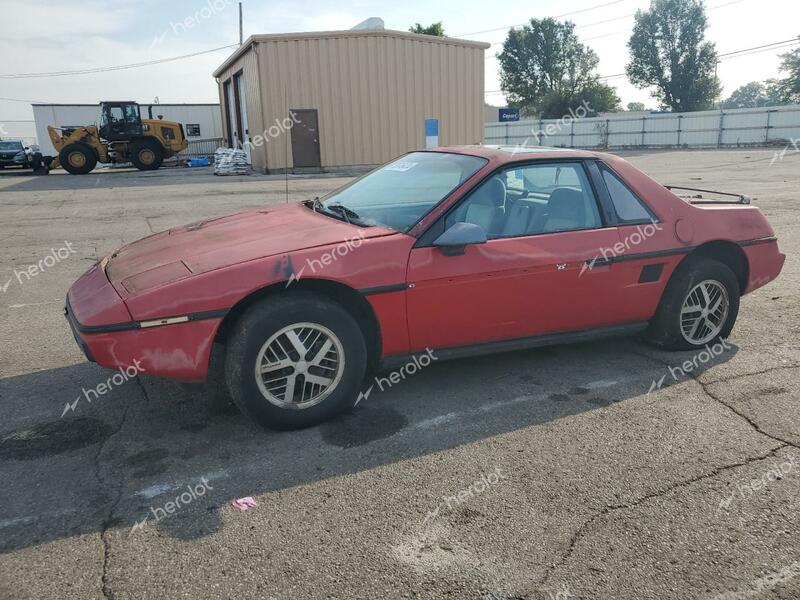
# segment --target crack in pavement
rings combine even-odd
[[[712,393],[706,388],[709,386],[729,382],[740,378],[759,375],[780,370],[793,369],[800,368],[800,365],[795,364],[769,368],[757,372],[735,375],[728,377],[705,382],[700,379],[702,373],[691,373],[690,377],[685,380],[687,382],[695,382],[703,392],[707,396],[721,405],[740,418],[747,422],[750,427],[758,433],[772,440],[785,445],[800,449],[800,445],[765,431],[758,424],[745,414]],[[649,359],[669,368],[671,364],[657,357],[627,349],[626,351],[641,357]]]
[[[110,541],[107,534],[113,522],[113,515],[122,497],[124,478],[120,478],[115,490],[115,496],[109,505],[108,513],[101,523],[100,537],[103,544],[103,560],[101,580],[101,590],[104,597],[109,600],[113,600],[115,596],[108,585],[108,570],[110,559]],[[119,424],[115,430],[104,440],[95,456],[95,477],[101,486],[108,486],[109,482],[101,474],[101,466],[100,457],[111,439],[120,433],[127,420],[130,409],[130,403],[125,408]],[[139,385],[146,399],[146,394],[138,376],[134,379]]]
[[[787,447],[800,448],[797,444],[766,432],[759,425],[727,403],[707,390],[706,386],[739,378],[745,375],[731,377],[704,384],[694,373],[687,381],[695,382],[706,395],[746,422],[756,432],[779,444],[766,454],[749,458],[744,461],[717,468],[709,472],[669,486],[663,490],[646,495],[635,501],[616,505],[608,505],[583,522],[573,535],[566,550],[556,562],[552,563],[536,586],[538,590],[546,585],[555,571],[569,560],[577,544],[594,522],[617,510],[636,507],[651,499],[662,496],[672,491],[716,476],[728,470],[745,466],[749,464],[775,456],[777,452]],[[626,349],[630,353],[653,361],[669,368],[670,364],[657,357]],[[760,373],[752,373],[747,375],[755,375],[786,368],[797,368],[797,365],[768,369]]]
[[[617,510],[635,508],[649,500],[665,495],[673,491],[716,476],[728,470],[745,466],[771,457],[775,457],[778,451],[791,446],[791,444],[781,444],[765,454],[755,457],[748,458],[747,460],[719,467],[711,471],[671,485],[662,490],[648,494],[632,502],[606,506],[582,524],[571,538],[567,549],[558,560],[547,569],[543,578],[537,585],[537,589],[546,585],[557,568],[566,563],[580,540],[585,534],[588,528],[596,521]]]
[[[775,441],[795,448],[800,449],[800,445],[765,431],[752,419],[706,389],[706,385],[712,385],[712,383],[705,384],[698,379],[693,378],[699,385],[702,390],[706,395],[725,407],[731,412],[747,422],[755,431]]]
[[[702,385],[710,385],[732,381],[741,378],[764,374],[765,374],[781,370],[795,369],[800,368],[800,364],[794,362],[794,364],[768,368],[763,370],[749,373],[745,373],[734,375],[724,378],[717,379],[705,382],[701,382],[698,378],[694,378]]]

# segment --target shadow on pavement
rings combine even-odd
[[[0,552],[8,552],[70,536],[100,532],[112,527],[129,529],[144,521],[176,539],[194,539],[221,529],[220,507],[241,496],[256,496],[442,451],[508,432],[553,421],[647,395],[650,389],[687,381],[712,366],[729,360],[739,351],[734,345],[719,355],[698,359],[693,353],[661,353],[634,340],[622,339],[517,352],[434,364],[388,389],[376,389],[352,413],[313,428],[291,432],[266,431],[249,421],[230,405],[212,404],[199,388],[146,377],[127,381],[88,402],[86,398],[115,372],[87,363],[0,380],[0,402],[5,414],[0,430]],[[164,518],[157,519],[166,505],[202,483],[204,477],[210,487]],[[683,376],[674,369],[689,360],[697,367]]]

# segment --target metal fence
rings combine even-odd
[[[218,147],[225,146],[224,138],[207,138],[209,139],[189,140],[187,149],[179,153],[178,158],[183,159],[194,157],[212,157],[215,151]]]
[[[800,105],[778,107],[708,111],[685,113],[671,113],[626,115],[577,119],[570,115],[560,119],[529,120],[514,122],[485,124],[485,143],[505,145],[533,145],[595,149],[656,148],[683,147],[690,148],[751,146],[784,143],[800,138]]]

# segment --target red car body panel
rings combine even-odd
[[[366,299],[379,327],[381,359],[431,348],[447,348],[644,321],[653,317],[670,275],[690,252],[707,243],[723,242],[739,244],[747,259],[746,294],[778,277],[784,262],[770,225],[759,209],[749,206],[727,205],[698,207],[686,202],[617,156],[589,152],[556,150],[519,154],[488,147],[464,147],[437,150],[485,157],[489,162],[404,234],[384,227],[358,227],[315,212],[299,203],[231,215],[159,233],[125,246],[82,276],[68,291],[67,310],[75,337],[90,359],[110,368],[129,367],[137,360],[146,373],[199,382],[207,375],[212,344],[228,311],[256,292],[277,291],[315,279],[346,288]],[[620,225],[594,229],[488,240],[487,244],[468,246],[462,256],[447,256],[432,246],[415,247],[421,235],[476,185],[498,168],[519,161],[599,160],[616,172],[658,217],[645,236],[640,225]],[[643,280],[643,267],[656,266],[661,274],[653,281]],[[611,262],[591,262],[607,252],[614,258]]]

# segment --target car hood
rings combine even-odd
[[[180,279],[252,260],[291,253],[299,250],[339,243],[358,237],[367,238],[389,235],[395,231],[381,227],[361,228],[315,212],[300,204],[290,204],[214,218],[175,228],[147,237],[122,247],[109,258],[106,264],[106,274],[113,285],[123,297]]]

